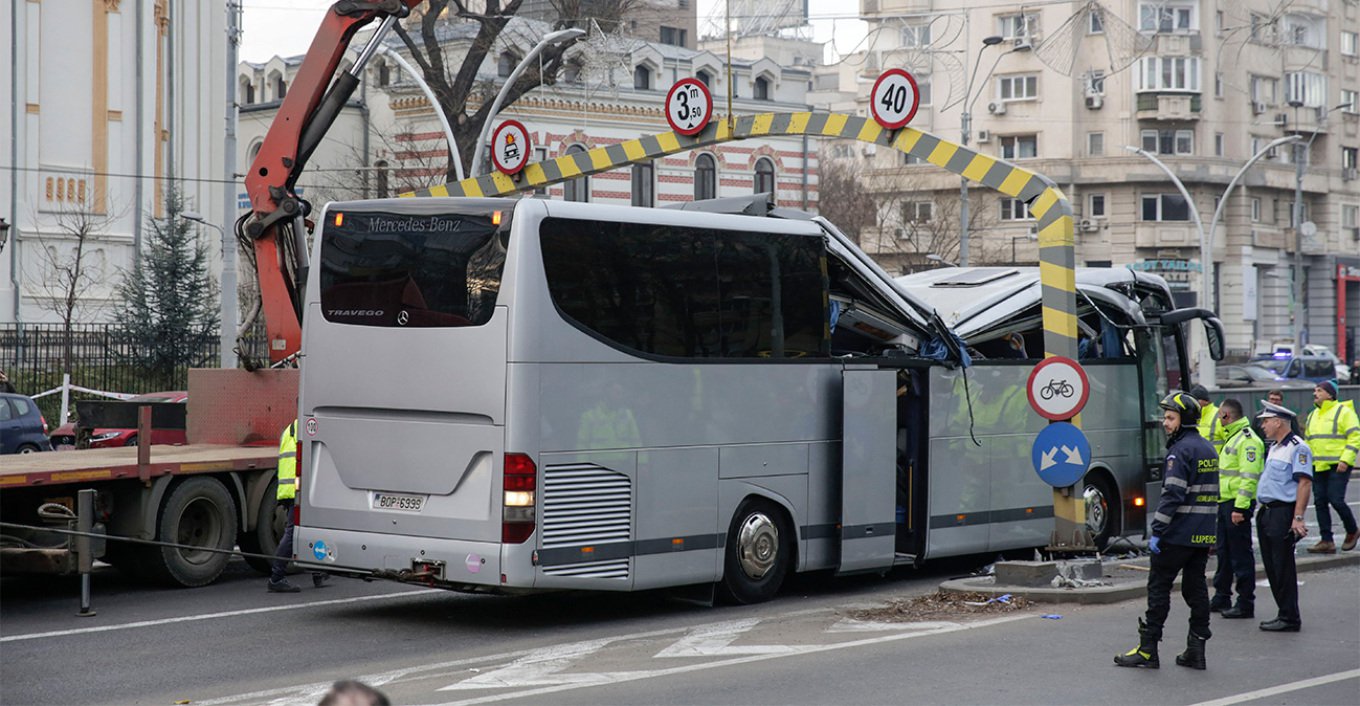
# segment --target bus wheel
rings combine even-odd
[[[1091,534],[1096,547],[1101,550],[1105,549],[1115,534],[1118,523],[1117,495],[1106,478],[1096,474],[1088,474],[1083,481],[1083,495],[1086,507],[1086,527]]]
[[[226,487],[213,477],[191,477],[176,485],[162,503],[156,534],[156,540],[187,546],[181,547],[146,547],[139,562],[148,576],[168,584],[192,587],[210,584],[221,574],[231,554],[208,550],[232,550],[237,537],[236,506]]]
[[[787,573],[793,555],[793,538],[781,513],[773,504],[763,500],[749,500],[740,507],[731,524],[727,541],[724,575],[720,587],[724,596],[733,603],[747,604],[767,601],[775,596]]]

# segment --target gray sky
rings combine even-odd
[[[243,0],[243,35],[240,56],[245,61],[263,62],[275,55],[288,56],[305,53],[320,23],[324,11],[334,0]],[[857,4],[834,0],[809,0],[815,36],[818,41],[830,41],[835,34],[835,48],[841,54],[850,53],[865,34],[865,24],[853,17]],[[701,30],[705,19],[723,0],[699,0],[697,5]]]

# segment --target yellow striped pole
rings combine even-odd
[[[807,135],[856,140],[899,150],[1026,203],[1038,223],[1045,355],[1077,358],[1074,231],[1072,205],[1053,181],[1039,174],[910,127],[889,132],[867,117],[823,112],[768,113],[712,120],[704,130],[692,137],[670,132],[651,135],[531,164],[514,177],[497,172],[401,195],[405,197],[491,197],[531,190],[665,156],[727,142],[765,136]],[[1054,490],[1055,527],[1050,548],[1075,551],[1094,548],[1085,527],[1085,505],[1078,487]]]

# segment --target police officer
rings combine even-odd
[[[1278,612],[1276,619],[1260,623],[1260,630],[1275,632],[1297,632],[1301,629],[1294,550],[1294,544],[1308,533],[1303,517],[1311,489],[1313,469],[1311,449],[1290,429],[1295,417],[1294,412],[1280,405],[1265,403],[1264,409],[1258,416],[1268,438],[1274,442],[1270,448],[1257,491],[1260,508],[1257,515],[1257,529],[1262,559]]]
[[[1254,614],[1255,562],[1252,547],[1251,520],[1259,477],[1265,460],[1264,443],[1249,424],[1239,400],[1230,397],[1220,405],[1220,417],[1227,440],[1219,456],[1219,502],[1217,520],[1217,566],[1213,581],[1215,592],[1210,609],[1229,619],[1251,618]],[[1237,589],[1237,605],[1232,605],[1234,577]]]
[[[1196,669],[1206,669],[1205,644],[1211,636],[1209,596],[1205,574],[1209,552],[1216,542],[1215,525],[1219,495],[1218,478],[1218,457],[1212,445],[1201,436],[1197,428],[1201,406],[1193,396],[1184,392],[1175,392],[1162,400],[1159,405],[1164,409],[1162,425],[1168,436],[1168,452],[1161,497],[1152,522],[1152,536],[1148,544],[1152,554],[1148,588],[1146,620],[1139,620],[1139,646],[1113,659],[1118,666],[1159,668],[1157,642],[1161,639],[1163,626],[1170,609],[1170,592],[1177,575],[1183,571],[1182,593],[1191,610],[1186,651],[1176,658],[1176,664]]]
[[[275,553],[275,559],[271,566],[271,574],[267,587],[268,592],[298,593],[301,589],[289,581],[286,575],[288,563],[292,559],[294,526],[293,515],[297,484],[297,420],[294,420],[283,432],[279,446],[276,497],[280,506],[285,510],[285,530]],[[324,573],[312,572],[314,587],[321,587],[329,577]],[[266,517],[259,521],[267,521]]]

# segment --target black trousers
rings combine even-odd
[[[293,512],[294,500],[278,501],[286,510],[285,530],[276,549],[275,560],[271,566],[271,581],[276,583],[285,579],[287,575],[287,568],[293,557]]]
[[[1216,547],[1217,563],[1213,581],[1216,597],[1231,599],[1235,580],[1239,604],[1245,608],[1252,608],[1255,598],[1255,562],[1252,549],[1251,514],[1250,509],[1243,510],[1244,522],[1235,526],[1230,519],[1235,509],[1233,500],[1219,503],[1217,522],[1217,542]]]
[[[1211,637],[1210,625],[1210,607],[1206,571],[1209,553],[1209,547],[1198,548],[1178,545],[1162,545],[1159,553],[1152,555],[1148,586],[1148,606],[1145,619],[1149,636],[1155,640],[1161,639],[1163,627],[1171,606],[1171,590],[1178,574],[1182,574],[1182,595],[1191,612],[1189,623],[1191,631],[1206,639]]]
[[[1265,570],[1278,611],[1277,618],[1292,624],[1301,624],[1298,602],[1297,576],[1294,552],[1297,536],[1290,530],[1294,513],[1294,503],[1287,503],[1274,507],[1262,506],[1257,516],[1258,538]]]

